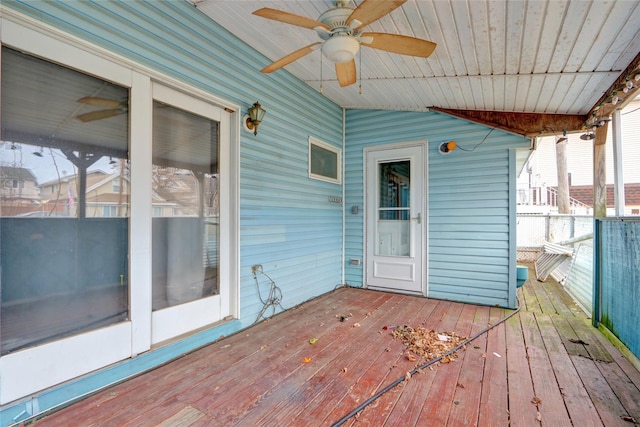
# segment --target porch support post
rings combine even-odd
[[[594,175],[593,184],[593,198],[594,217],[607,217],[606,182],[606,138],[608,126],[608,121],[602,127],[596,128],[593,150],[594,168],[593,177]]]
[[[614,194],[615,216],[624,216],[625,204],[624,178],[623,171],[622,141],[621,124],[621,109],[617,109],[612,112],[612,125],[613,147],[614,183]]]
[[[558,214],[570,214],[570,192],[567,168],[566,147],[567,141],[563,141],[561,142],[556,142],[555,146],[556,150],[557,176],[557,198]]]

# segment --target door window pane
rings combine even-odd
[[[0,264],[1,270],[0,347],[2,355],[15,351],[128,319],[128,222],[129,200],[128,123],[128,90],[97,78],[3,47],[1,58],[2,85],[1,89],[0,188]],[[112,188],[114,179],[121,183],[117,192]]]
[[[153,254],[153,311],[218,294],[219,258],[219,205],[218,166],[219,126],[217,122],[159,102],[154,102],[153,115]]]
[[[410,256],[410,160],[380,163],[378,167],[378,183],[377,236],[376,255],[389,256]]]

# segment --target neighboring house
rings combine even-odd
[[[516,307],[516,179],[532,146],[531,139],[432,110],[421,112],[344,109],[287,72],[265,75],[257,72],[267,60],[187,2],[36,2],[4,0],[1,9],[3,139],[60,149],[80,169],[75,179],[47,184],[42,191],[75,206],[79,214],[68,218],[0,218],[2,278],[0,365],[0,408],[3,423],[68,402],[252,325],[266,315],[291,307],[345,285],[510,308]],[[86,171],[95,158],[128,159],[129,178]],[[243,129],[244,116],[257,98],[267,111],[256,135]],[[460,148],[442,155],[439,145],[454,140]],[[282,297],[262,299],[276,283]],[[175,204],[173,215],[155,210]],[[123,207],[120,192],[128,194],[129,206]],[[185,175],[158,173],[168,167]]]
[[[518,213],[540,213],[557,212],[557,181],[556,141],[560,136],[555,137],[545,137],[538,140],[536,147],[518,178]],[[581,134],[567,134],[566,150],[567,168],[572,209],[572,213],[583,214],[593,214],[593,140],[581,140]],[[640,186],[640,148],[640,97],[638,97],[621,110],[622,168],[625,190],[625,215],[638,215],[637,187]],[[613,191],[614,175],[613,129],[610,124],[607,136],[606,161],[607,203],[609,215],[614,213]]]
[[[625,183],[625,215],[640,215],[640,183]],[[570,193],[571,197],[585,204],[591,204],[593,200],[593,186],[570,186]],[[609,184],[606,186],[607,198],[607,207],[608,211],[613,212],[615,207],[614,202],[614,188],[613,184]]]
[[[39,202],[39,195],[36,178],[29,169],[20,167],[2,166],[0,168],[0,215],[5,216],[15,216],[35,211],[39,211],[42,208]]]
[[[110,174],[100,170],[87,172],[86,179],[87,184],[85,201],[87,218],[104,217],[128,217],[130,188],[129,177],[115,173]],[[68,175],[59,179],[49,181],[40,185],[40,193],[42,201],[46,203],[47,211],[52,212],[64,213],[65,216],[76,217],[78,213],[78,182],[80,178],[78,175]],[[184,210],[180,203],[169,201],[154,192],[152,198],[152,203],[154,211],[154,216],[173,216]]]

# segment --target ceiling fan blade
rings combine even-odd
[[[94,121],[116,116],[123,113],[127,110],[125,110],[119,108],[115,109],[110,109],[94,111],[74,116],[78,119],[83,122],[89,122]]]
[[[293,25],[310,29],[314,29],[317,27],[321,27],[326,29],[330,28],[327,25],[319,21],[313,19],[288,12],[270,8],[263,8],[253,12],[254,15],[273,20],[286,23]]]
[[[119,101],[110,99],[95,97],[84,97],[77,100],[77,102],[89,105],[98,106],[109,108],[117,108],[122,106],[122,103]]]
[[[372,41],[368,43],[364,40],[361,41],[362,45],[369,47],[394,53],[426,58],[430,56],[438,44],[429,41],[402,35],[383,33],[362,33],[362,38],[371,37]]]
[[[340,85],[342,87],[348,86],[356,82],[356,67],[355,60],[351,59],[353,60],[341,63],[336,63],[335,66],[337,78]]]
[[[274,62],[261,70],[261,72],[266,73],[270,73],[277,70],[314,51],[322,42],[316,42],[291,53],[280,59]]]
[[[356,20],[362,23],[356,28],[361,28],[379,19],[404,4],[408,0],[364,0],[351,14],[347,20],[346,24],[348,25],[351,21]]]

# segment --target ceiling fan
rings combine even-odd
[[[88,105],[95,106],[104,107],[105,109],[98,110],[76,115],[76,118],[83,122],[89,122],[104,119],[126,113],[127,111],[127,104],[121,101],[104,98],[94,97],[84,97],[77,100],[77,102]]]
[[[322,41],[311,44],[291,53],[260,70],[265,73],[271,73],[305,56],[320,47],[323,54],[331,62],[335,64],[336,74],[340,87],[348,86],[356,82],[356,66],[354,58],[361,45],[379,50],[406,55],[426,58],[434,51],[436,44],[430,41],[402,35],[385,33],[365,32],[361,29],[388,14],[408,0],[364,0],[355,9],[347,6],[352,0],[335,0],[335,7],[326,11],[316,20],[284,11],[268,8],[264,8],[254,11],[254,15],[297,26],[315,30]]]

